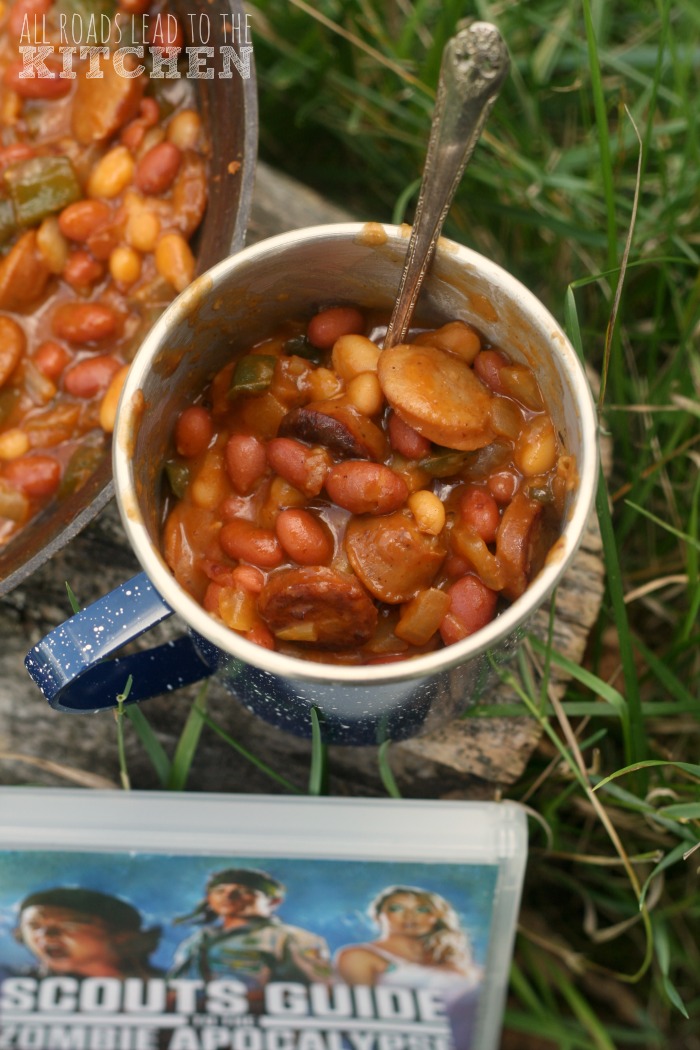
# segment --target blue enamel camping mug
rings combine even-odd
[[[490,666],[514,651],[528,618],[541,606],[566,571],[581,540],[592,506],[597,474],[597,417],[584,371],[562,329],[535,296],[503,269],[468,248],[441,238],[419,302],[419,313],[433,325],[460,318],[474,325],[493,343],[535,371],[550,414],[568,452],[576,458],[578,478],[558,541],[525,593],[476,634],[449,646],[400,662],[359,667],[310,661],[256,646],[208,614],[175,580],[161,554],[162,476],[176,418],[236,350],[251,346],[287,317],[312,314],[321,304],[346,302],[389,312],[395,296],[410,232],[407,227],[355,223],[314,227],[283,234],[252,246],[214,266],[177,298],[152,328],[132,363],[118,409],[113,448],[115,490],[124,529],[144,571],[53,630],[27,654],[26,666],[54,709],[72,712],[91,712],[115,705],[129,675],[133,676],[129,702],[140,701],[215,673],[245,706],[264,719],[298,735],[310,735],[313,708],[328,742],[360,745],[400,739],[433,729],[460,714],[488,688]],[[176,640],[120,658],[115,652],[172,613],[183,623],[183,634]]]

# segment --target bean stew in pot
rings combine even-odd
[[[307,320],[290,320],[272,335],[230,359],[199,398],[181,412],[175,424],[172,456],[164,467],[169,485],[162,540],[165,558],[179,584],[213,616],[249,640],[282,653],[330,663],[373,664],[406,659],[458,641],[479,630],[522,594],[543,564],[560,531],[568,495],[577,485],[576,462],[561,445],[532,369],[510,359],[505,349],[488,345],[474,328],[460,320],[410,334],[410,342],[382,350],[379,319],[352,305],[326,307]]]
[[[164,35],[152,42],[179,53],[183,43],[180,23],[142,0],[120,0],[119,6],[101,5],[98,12],[66,0],[16,0],[3,9],[0,32],[0,547],[51,501],[79,489],[104,454],[126,370],[146,330],[168,302],[191,282],[196,266],[190,242],[203,217],[207,201],[207,144],[189,80],[150,78],[148,39],[143,61],[127,54],[122,68],[108,55],[71,58],[75,78],[61,77],[61,48],[67,44],[64,27],[82,12],[84,28],[107,17],[107,38],[87,43],[110,44],[109,34],[137,19]],[[20,45],[47,44],[49,76],[24,76]]]

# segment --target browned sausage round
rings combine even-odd
[[[330,401],[314,402],[287,413],[279,427],[278,437],[294,438],[313,444],[323,446],[343,457],[366,458],[382,462],[388,450],[386,435],[369,418],[363,415],[344,396]]]
[[[331,568],[316,566],[278,570],[270,575],[259,597],[258,610],[279,640],[305,641],[318,648],[349,649],[365,644],[373,633],[378,616],[376,607],[357,580],[353,576]]]
[[[383,351],[379,358],[378,374],[383,393],[397,415],[424,437],[440,445],[457,450],[470,451],[486,446],[494,440],[495,433],[490,420],[491,394],[474,373],[465,360],[451,353],[429,346],[399,344]]]
[[[445,557],[446,549],[444,538],[421,532],[410,512],[398,511],[393,514],[374,517],[366,517],[350,520],[346,531],[345,546],[351,566],[360,580],[371,594],[381,601],[392,604],[407,602],[420,590],[430,587]]]

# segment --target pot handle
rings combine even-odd
[[[112,654],[173,613],[144,573],[140,573],[56,627],[31,649],[25,659],[25,667],[53,709],[63,712],[91,712],[116,707],[131,674],[132,685],[125,703],[138,702],[192,683],[210,675],[213,671],[198,654],[189,635],[184,635],[153,648],[111,659]]]

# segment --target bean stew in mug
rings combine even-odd
[[[292,319],[225,365],[204,392],[178,415],[166,473],[170,488],[161,540],[165,558],[178,583],[215,618],[254,643],[286,654],[327,663],[365,665],[399,661],[454,643],[478,631],[527,588],[559,534],[568,495],[577,485],[576,461],[562,446],[531,368],[510,359],[506,348],[489,345],[475,328],[459,320],[409,335],[410,342],[381,350],[382,319],[357,306],[324,307],[309,319]]]

